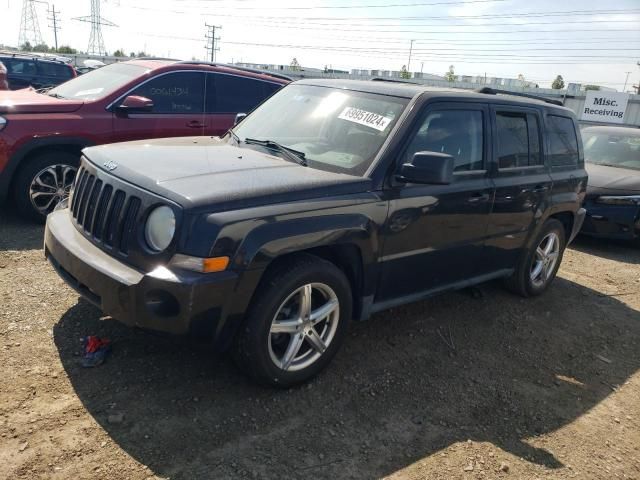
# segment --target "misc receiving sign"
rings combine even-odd
[[[589,121],[613,123],[622,124],[629,98],[629,94],[616,92],[608,92],[589,90],[587,93],[581,117],[582,120]]]

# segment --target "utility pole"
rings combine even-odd
[[[413,38],[411,41],[410,39],[410,46],[408,62],[407,67],[407,71],[411,72],[410,71],[410,67],[412,52],[412,47],[414,42]]]
[[[210,57],[210,61],[213,63],[216,59],[216,52],[220,50],[217,42],[220,40],[220,36],[216,37],[216,29],[220,30],[223,27],[219,26],[211,25],[205,23],[205,26],[209,29],[205,37],[207,41],[206,47],[205,47]]]
[[[55,5],[52,5],[49,11],[49,15],[48,20],[52,22],[52,25],[48,25],[53,29],[54,35],[54,40],[55,50],[58,51],[58,44],[57,33],[60,28],[58,22],[58,16],[61,12],[55,10]]]

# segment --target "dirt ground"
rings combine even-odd
[[[348,339],[328,370],[305,386],[285,392],[255,386],[239,374],[227,357],[217,360],[208,352],[181,341],[127,329],[111,320],[100,321],[101,313],[67,288],[42,257],[42,227],[26,223],[0,211],[0,478],[104,479],[343,478],[444,479],[640,478],[640,248],[629,245],[581,239],[568,250],[558,278],[550,291],[540,298],[524,300],[503,291],[498,284],[482,285],[478,292],[462,291],[381,313],[367,322],[352,324]],[[111,338],[115,349],[106,364],[92,370],[79,367],[80,337],[90,334]]]

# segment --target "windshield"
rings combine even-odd
[[[640,170],[640,132],[635,132],[629,135],[616,133],[583,131],[585,159],[589,163],[605,165],[622,168]]]
[[[147,68],[137,65],[122,63],[115,63],[92,71],[77,77],[54,88],[48,91],[47,94],[58,98],[75,99],[92,100],[106,96],[132,80],[144,74],[147,70]]]
[[[233,130],[239,140],[252,139],[273,141],[304,154],[305,161],[310,167],[362,176],[367,171],[409,100],[394,97],[305,85],[289,85],[264,103]]]

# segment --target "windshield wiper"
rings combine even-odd
[[[289,159],[302,166],[308,166],[304,153],[283,145],[271,140],[262,140],[250,138],[245,138],[243,143],[250,144],[254,144],[266,147],[267,148],[275,150],[285,155]]]
[[[240,145],[241,141],[239,137],[233,130],[229,130],[229,133],[236,142],[239,146]]]
[[[45,94],[47,95],[56,98],[62,99],[67,98],[57,93],[53,93],[49,92]]]

